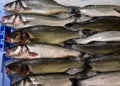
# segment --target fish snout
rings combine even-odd
[[[6,72],[8,75],[12,75],[16,73],[10,69],[12,68],[6,67]]]
[[[9,11],[10,9],[6,4],[3,9],[6,11]]]
[[[6,48],[5,52],[6,50],[5,54],[6,56],[10,56],[11,54],[11,52],[9,48]]]
[[[5,21],[5,17],[2,17],[2,18],[1,22],[4,23]]]

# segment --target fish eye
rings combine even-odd
[[[17,49],[17,46],[16,46],[11,49],[14,51]]]
[[[8,21],[10,18],[10,16],[5,16],[5,17]]]

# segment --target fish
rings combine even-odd
[[[27,27],[35,26],[39,25],[54,26],[60,26],[64,27],[66,24],[74,22],[79,18],[74,16],[76,15],[71,16],[67,18],[60,18],[53,16],[49,16],[37,14],[26,14],[22,13],[20,14],[15,14],[3,16],[2,19],[1,23],[6,26],[11,27],[15,29],[19,29]]]
[[[35,26],[24,28],[17,30],[14,31],[6,35],[6,41],[9,43],[31,43],[38,42],[42,43],[55,44],[61,44],[68,40],[76,38],[80,38],[84,37],[84,34],[80,31],[76,32],[78,31],[74,32],[76,31],[69,31],[65,29],[67,28],[61,27],[52,26],[48,26],[38,25],[40,26]]]
[[[72,45],[71,48],[75,50],[79,50],[80,52],[84,52],[89,54],[92,55],[104,55],[118,53],[119,55],[120,51],[119,53],[120,49],[120,42],[95,42],[97,43],[86,44]]]
[[[120,80],[119,82],[120,78],[120,72],[116,72],[112,73],[104,73],[91,77],[87,79],[81,80],[79,80],[78,85],[79,86],[119,86],[120,84]]]
[[[93,61],[89,63],[90,66],[92,71],[103,72],[107,72],[120,71],[120,55],[106,55],[108,56],[98,57],[101,58],[105,58],[97,61]]]
[[[81,52],[67,48],[56,45],[45,44],[41,43],[32,43],[30,44],[21,44],[11,47],[6,48],[6,54],[4,54],[8,57],[12,58],[27,59],[43,58],[68,58],[69,56],[72,57],[76,57],[74,58],[78,57],[78,59],[81,54]]]
[[[49,74],[60,73],[64,73],[68,74],[73,75],[79,72],[82,72],[84,69],[84,61],[78,60],[62,59],[32,59],[30,60],[24,60],[17,62],[12,63],[6,66],[6,68],[7,74],[12,75],[20,75],[24,76],[28,75],[41,74]]]
[[[20,81],[13,84],[11,85],[14,86],[19,86],[21,85],[19,84],[24,82],[24,86],[29,86],[26,84],[28,81],[28,79],[30,84],[35,84],[37,86],[37,85],[40,86],[38,85],[43,86],[72,86],[72,82],[73,81],[69,80],[74,78],[77,79],[81,78],[81,75],[79,74],[72,75],[62,74],[45,74],[41,75],[37,75],[27,76],[25,79],[21,80]]]
[[[97,18],[94,18],[87,21],[76,23],[70,25],[72,26],[68,26],[68,28],[66,29],[76,31],[83,30],[87,30],[99,32],[106,31],[113,31],[118,30],[119,31],[120,30],[120,26],[119,21],[120,23],[120,18],[118,17],[101,17]]]
[[[52,0],[33,0],[35,1],[31,0],[16,0],[14,1],[13,1],[4,5],[4,10],[9,12],[16,13],[28,13],[37,14],[50,15],[54,15],[55,14],[67,12],[69,13],[73,12],[71,13],[79,11],[76,7],[64,6],[60,4],[59,5],[56,1]]]
[[[120,31],[105,31],[103,32],[99,32],[85,38],[81,39],[75,39],[75,42],[79,44],[87,44],[91,42],[105,42],[116,41],[120,41]]]
[[[89,5],[79,8],[80,13],[84,15],[91,16],[89,17],[94,17],[107,16],[113,16],[120,17],[120,6],[116,5]]]

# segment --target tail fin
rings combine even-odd
[[[78,44],[86,44],[90,41],[88,41],[84,39],[75,39],[74,41]]]

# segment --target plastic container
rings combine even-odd
[[[10,83],[11,79],[10,78],[6,73],[5,69],[5,65],[7,61],[12,60],[9,58],[5,57],[4,53],[5,53],[4,49],[5,51],[5,47],[9,47],[10,45],[5,42],[5,35],[11,32],[12,30],[12,28],[6,27],[0,23],[0,86],[10,86]],[[6,14],[4,10],[3,9],[4,3],[5,5],[5,0],[0,0],[0,20],[1,22],[1,17],[5,15]]]
[[[10,60],[10,58],[5,57],[4,53],[5,53],[4,49],[5,51],[5,47],[11,46],[9,44],[5,43],[5,34],[10,32],[13,30],[10,28],[6,27],[2,25],[0,25],[0,86],[10,86],[10,77],[7,75],[5,70],[6,62]]]

